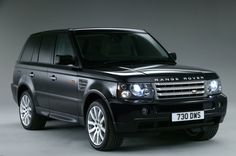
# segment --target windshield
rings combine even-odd
[[[145,33],[121,32],[87,32],[85,33],[81,32],[76,33],[76,38],[78,45],[80,49],[83,60],[86,64],[94,65],[126,63],[126,64],[143,63],[173,63],[174,61],[169,57],[167,53],[149,34]]]

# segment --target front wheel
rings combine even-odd
[[[86,119],[86,126],[88,134],[90,144],[96,149],[101,151],[110,150],[114,149],[122,144],[123,138],[117,134],[115,132],[110,115],[107,110],[103,101],[99,100],[91,103],[88,109]]]
[[[219,126],[219,124],[214,125],[208,126],[207,126],[199,128],[194,128],[186,130],[186,133],[191,140],[198,141],[203,141],[212,139],[216,134],[218,130]]]

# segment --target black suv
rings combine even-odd
[[[85,28],[83,29],[71,29],[47,31],[33,34],[28,39],[16,64],[14,72],[13,81],[11,86],[14,99],[17,103],[19,107],[19,114],[21,122],[24,128],[29,130],[40,129],[44,127],[47,120],[51,118],[69,122],[78,123],[86,126],[90,143],[96,150],[110,150],[121,145],[124,136],[131,133],[138,132],[153,132],[174,129],[183,129],[192,140],[208,140],[214,137],[217,132],[219,125],[225,117],[227,104],[227,98],[222,92],[221,82],[218,75],[212,71],[175,64],[176,54],[167,52],[158,41],[145,31],[133,29],[109,28]]]

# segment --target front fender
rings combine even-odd
[[[117,87],[117,83],[116,82],[98,81],[94,81],[93,83],[89,84],[88,85],[86,90],[85,91],[83,98],[82,108],[80,109],[81,111],[81,115],[82,113],[84,117],[85,116],[84,111],[87,99],[90,98],[90,95],[95,94],[99,96],[105,103],[107,107],[112,118],[112,121],[114,121],[113,113],[112,113],[110,104],[110,100],[116,98]]]

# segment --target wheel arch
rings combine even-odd
[[[105,106],[109,112],[109,114],[112,120],[112,122],[114,122],[114,118],[109,102],[105,95],[100,92],[100,91],[93,89],[94,90],[90,90],[87,94],[84,101],[83,107],[83,111],[84,121],[86,120],[86,114],[90,104],[94,101],[99,100],[99,99],[103,101],[105,105]]]
[[[21,95],[24,91],[28,90],[31,96],[32,96],[32,99],[35,103],[35,99],[34,96],[35,90],[34,85],[32,80],[28,75],[24,73],[20,79],[19,80],[17,85],[18,87],[16,95],[18,107],[19,105],[19,100],[21,96]]]
[[[30,87],[25,83],[21,83],[18,88],[17,93],[17,103],[18,107],[19,105],[20,98],[23,92],[28,91],[29,93],[32,97],[33,99],[33,95],[31,87]]]

